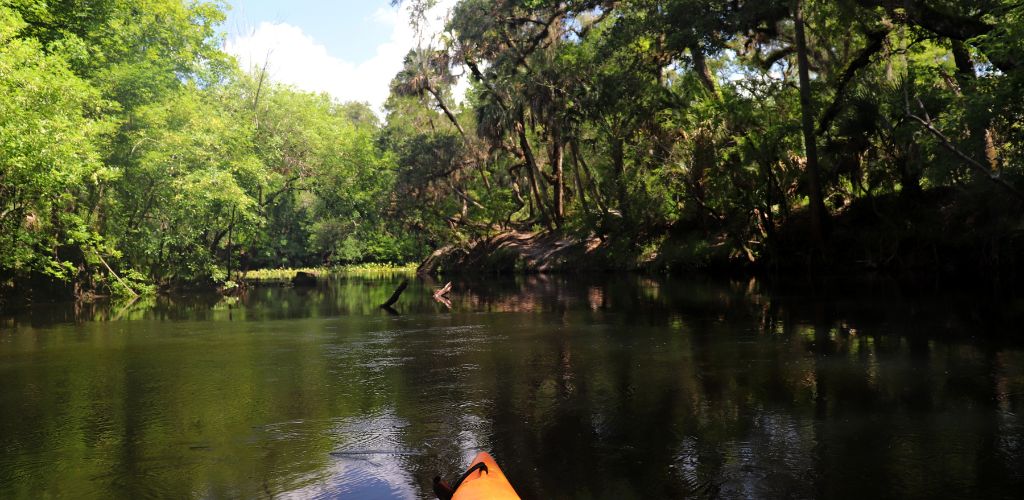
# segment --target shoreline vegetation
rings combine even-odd
[[[258,269],[302,268],[315,280],[317,269],[356,265],[385,274],[391,268],[362,263],[419,261],[423,273],[597,272],[716,273],[800,278],[825,275],[950,276],[998,284],[1024,277],[1024,30],[1024,4],[1007,0],[931,2],[698,1],[626,2],[595,0],[528,2],[462,0],[447,14],[443,36],[427,37],[405,57],[382,110],[274,83],[266,66],[245,68],[222,49],[223,4],[156,0],[143,6],[103,0],[85,13],[71,4],[28,1],[0,3],[0,306],[109,296],[129,298],[186,289],[233,291],[250,275],[258,282],[288,273]],[[417,27],[432,2],[408,0],[396,3]]]
[[[367,263],[363,264],[329,267],[284,268],[272,269],[262,269],[245,271],[240,274],[241,281],[257,283],[278,282],[290,282],[299,273],[306,273],[319,278],[327,278],[344,275],[351,275],[371,278],[396,276],[414,274],[417,268],[417,264],[413,263],[401,265],[388,263]]]
[[[917,200],[908,200],[895,196],[881,197],[854,204],[833,215],[828,242],[820,249],[807,246],[803,238],[807,222],[806,214],[797,214],[788,225],[779,227],[768,248],[755,251],[730,241],[727,233],[673,227],[643,244],[631,239],[625,246],[613,238],[583,237],[548,232],[506,231],[465,243],[440,248],[423,260],[416,271],[425,274],[502,274],[522,272],[631,271],[654,273],[698,273],[769,277],[784,273],[798,278],[817,275],[846,276],[868,273],[912,279],[927,276],[950,279],[969,278],[1010,283],[1024,273],[1024,226],[997,214],[1022,210],[1021,204],[948,190],[935,189],[923,192]],[[918,203],[927,200],[929,208],[921,208]]]
[[[355,277],[367,279],[374,279],[415,275],[418,264],[365,263],[361,264],[322,267],[261,269],[242,271],[217,284],[205,284],[197,286],[183,286],[172,288],[162,288],[150,287],[137,289],[135,295],[125,294],[89,294],[84,296],[52,295],[52,301],[59,302],[69,301],[88,302],[99,300],[112,300],[122,303],[130,303],[157,295],[171,295],[189,292],[213,292],[226,296],[235,295],[250,286],[270,285],[275,286],[291,286],[297,276],[304,275],[313,278],[311,284],[321,280],[335,279],[341,277]],[[8,297],[7,309],[11,310],[28,306],[33,302],[50,302],[45,300],[32,300],[33,296],[18,296],[14,294]]]

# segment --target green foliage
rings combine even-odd
[[[510,231],[558,231],[584,238],[598,236],[616,263],[675,257],[688,265],[769,260],[782,254],[779,235],[802,222],[819,189],[831,218],[884,195],[927,204],[926,191],[954,188],[977,197],[1002,199],[1010,220],[1024,184],[1024,76],[1021,62],[1024,8],[1012,1],[926,3],[789,1],[733,2],[674,0],[659,2],[461,0],[455,7],[445,33],[408,54],[392,85],[384,124],[365,104],[341,102],[274,83],[263,72],[245,73],[219,47],[223,4],[177,0],[62,2],[4,0],[0,2],[0,246],[0,283],[44,277],[118,293],[158,286],[218,284],[254,268],[305,267],[415,261],[437,248]],[[459,72],[471,77],[465,101],[454,99]],[[428,1],[412,2],[413,22],[421,26]],[[811,80],[803,86],[796,75],[803,54]],[[806,25],[806,51],[797,42],[797,25]],[[801,230],[800,247],[813,246],[812,231]],[[801,130],[802,117],[813,118],[809,136]],[[797,24],[793,6],[800,6],[805,22]],[[811,137],[818,148],[813,156],[804,145]]]
[[[519,2],[464,0],[456,4],[442,46],[412,54],[395,80],[386,135],[388,147],[398,152],[408,194],[417,206],[402,213],[407,225],[427,231],[436,247],[500,230],[556,229],[583,237],[593,234],[631,243],[633,257],[643,260],[653,246],[661,246],[660,258],[701,266],[728,261],[745,263],[781,257],[777,235],[786,227],[804,227],[810,201],[820,191],[831,216],[840,215],[858,200],[890,195],[913,200],[923,191],[955,186],[1019,202],[1022,171],[1021,29],[1019,2],[944,2],[941,10],[921,1],[905,7],[897,3],[801,1],[729,2],[678,0],[663,2]],[[473,76],[465,107],[447,114],[444,96],[447,75],[461,65]],[[803,10],[810,84],[799,84],[795,6]],[[800,124],[809,115],[817,153],[810,158]],[[820,228],[806,232],[803,247],[812,247]],[[441,96],[431,100],[422,89],[439,89]],[[457,134],[445,121],[477,135]],[[449,60],[452,68],[424,63]]]
[[[113,177],[115,173],[102,163],[99,151],[112,125],[99,114],[108,105],[88,83],[75,75],[64,58],[47,53],[36,39],[19,37],[27,25],[16,12],[0,4],[0,236],[4,250],[0,255],[0,269],[15,273],[36,272],[67,279],[74,273],[63,247],[82,243],[95,236],[86,223],[81,207],[87,189]]]
[[[153,287],[228,282],[236,271],[254,267],[372,262],[408,262],[424,251],[421,243],[387,217],[394,203],[395,155],[378,148],[379,122],[365,104],[343,103],[269,82],[264,73],[244,74],[221,49],[217,26],[224,18],[221,4],[178,0],[100,1],[83,8],[77,3],[22,0],[0,2],[0,237],[5,250],[0,255],[0,278],[24,281],[40,274],[120,296],[149,291]]]
[[[129,269],[120,275],[120,279],[109,277],[105,278],[107,287],[109,288],[111,296],[117,299],[121,299],[132,298],[136,296],[145,296],[154,294],[156,290],[155,286],[149,284],[147,276],[133,269]]]

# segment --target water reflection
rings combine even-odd
[[[430,292],[444,283],[413,281],[391,316],[378,309],[401,279],[340,278],[307,290],[261,286],[229,300],[213,295],[165,298],[128,306],[55,306],[7,318],[0,335],[0,497],[274,497],[431,498],[430,480],[435,474],[456,475],[477,449],[491,450],[524,498],[835,497],[1011,497],[1024,483],[1024,354],[1017,338],[999,333],[1015,325],[1012,308],[947,296],[909,296],[877,284],[820,290],[769,288],[753,281],[682,281],[631,276],[525,277],[455,282],[450,308],[433,300]]]

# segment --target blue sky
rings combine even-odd
[[[299,27],[316,41],[324,45],[332,55],[356,63],[365,61],[373,56],[377,46],[387,41],[390,35],[390,27],[375,20],[374,15],[379,9],[398,10],[391,7],[388,0],[344,1],[291,0],[286,2],[266,0],[234,0],[229,2],[231,7],[225,27],[230,35],[245,34],[258,27],[261,22],[285,23]]]
[[[262,0],[233,0],[224,28],[227,35],[225,50],[235,56],[243,68],[261,67],[266,63],[272,80],[305,90],[328,93],[338,100],[367,102],[380,114],[382,105],[388,94],[391,79],[401,69],[403,58],[410,49],[421,43],[408,24],[408,12],[403,8],[391,7],[389,0],[337,1],[292,0],[285,2]],[[439,0],[438,5],[427,14],[428,34],[439,31],[443,27],[446,16],[456,0]]]

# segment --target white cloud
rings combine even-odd
[[[381,8],[374,13],[373,21],[391,33],[388,41],[378,45],[373,56],[364,62],[346,61],[329,52],[327,48],[303,32],[302,28],[283,22],[263,22],[249,34],[231,37],[225,45],[225,50],[236,57],[243,68],[262,67],[266,61],[271,80],[292,85],[303,90],[328,93],[339,101],[366,101],[378,114],[389,93],[390,81],[401,68],[404,57],[417,43],[417,36],[408,23],[408,14],[405,9]],[[443,28],[445,16],[457,0],[442,0],[428,14],[426,34],[435,34]],[[456,90],[460,98],[465,89],[463,82]]]

